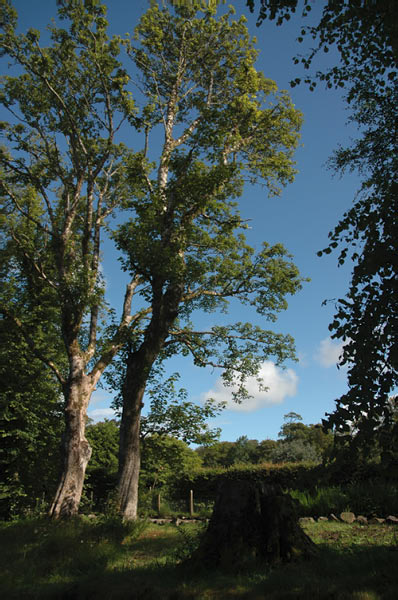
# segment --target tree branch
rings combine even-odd
[[[121,348],[124,341],[124,337],[123,335],[129,326],[133,318],[131,315],[131,310],[132,300],[136,289],[141,282],[140,276],[137,276],[127,285],[124,298],[122,314],[119,325],[115,334],[107,346],[105,350],[94,366],[90,374],[90,375],[94,383],[98,381],[106,367],[108,366],[114,357]]]

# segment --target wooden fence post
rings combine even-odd
[[[194,511],[194,503],[193,494],[193,490],[190,490],[189,507],[190,516],[193,517]]]
[[[158,516],[160,516],[161,512],[161,496],[159,492],[157,495],[157,508]]]

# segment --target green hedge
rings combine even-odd
[[[190,489],[194,490],[195,498],[200,501],[214,500],[218,489],[222,482],[228,480],[243,480],[252,481],[265,480],[270,483],[279,484],[285,490],[293,489],[310,492],[322,486],[347,485],[369,481],[391,482],[397,480],[395,472],[382,470],[380,465],[372,464],[357,466],[351,465],[337,466],[333,464],[328,466],[306,463],[295,463],[277,464],[265,463],[257,465],[243,465],[226,468],[204,468],[181,477],[174,481],[170,490],[171,496],[175,498],[187,498]]]
[[[194,490],[196,499],[203,501],[214,499],[221,483],[227,480],[238,480],[257,481],[266,479],[270,483],[280,484],[285,489],[309,489],[318,484],[318,475],[320,476],[320,465],[306,464],[302,463],[298,464],[291,463],[282,465],[269,464],[235,466],[227,468],[205,468],[179,478],[173,482],[171,493],[176,497],[187,497],[190,489]]]

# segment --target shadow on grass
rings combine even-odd
[[[339,550],[324,547],[320,549],[318,557],[310,562],[286,565],[271,572],[265,580],[253,586],[249,593],[240,597],[244,598],[267,598],[267,600],[319,599],[326,600],[396,600],[398,587],[398,552],[396,548],[383,546],[371,546]]]
[[[150,527],[141,538],[111,536],[98,526],[48,526],[49,523],[14,524],[1,530],[0,541],[2,547],[0,596],[6,600],[171,600],[261,600],[396,600],[398,587],[398,545],[355,545],[335,548],[323,543],[319,545],[319,555],[311,561],[278,566],[272,569],[257,565],[244,574],[230,574],[213,571],[193,572],[176,564],[181,548],[181,533],[174,527]]]
[[[123,568],[108,570],[106,566],[102,569],[85,573],[77,573],[61,584],[44,582],[24,591],[20,588],[19,593],[8,598],[76,600],[174,600],[214,599],[269,600],[382,600],[396,600],[398,587],[398,554],[381,546],[352,552],[339,552],[328,549],[322,549],[318,558],[310,562],[284,565],[270,571],[259,567],[247,573],[233,576],[217,572],[190,573],[171,565]]]

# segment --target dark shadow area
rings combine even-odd
[[[206,568],[194,571],[177,563],[195,540],[195,536],[188,526],[185,532],[173,527],[151,527],[138,539],[126,536],[120,541],[121,530],[110,537],[109,524],[66,526],[37,521],[12,524],[0,530],[1,560],[0,597],[9,600],[187,600],[237,600],[379,600],[396,600],[398,587],[398,545],[393,543],[389,545],[358,543],[348,543],[344,535],[356,530],[342,527],[339,540],[333,537],[334,547],[327,543],[318,543],[318,554],[311,559],[268,567],[254,564],[240,574],[223,572]],[[363,528],[363,535],[371,535],[372,530]],[[337,533],[324,532],[328,539]],[[384,529],[392,534],[394,530]]]
[[[398,587],[398,548],[382,546],[371,546],[336,550],[321,546],[318,557],[310,561],[282,566],[270,572],[266,580],[254,586],[251,592],[235,597],[244,598],[265,598],[269,600],[317,599],[328,600],[396,600]]]

